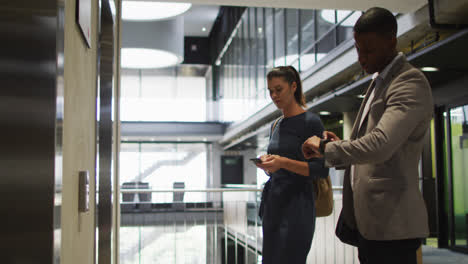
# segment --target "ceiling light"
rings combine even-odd
[[[364,99],[365,97],[365,95],[361,94],[355,96],[359,99]]]
[[[435,72],[439,71],[439,68],[433,67],[424,67],[420,68],[422,70],[420,71],[429,72]]]
[[[176,55],[170,52],[161,50],[154,49],[136,48],[122,48],[121,53],[121,64],[122,68],[137,68],[141,69],[146,68],[159,68],[168,67],[176,65],[182,61],[182,58],[177,57]]]
[[[323,111],[319,112],[319,115],[326,116],[327,115],[331,115],[331,113],[327,111]]]
[[[206,31],[206,27],[203,27],[202,30],[204,33]]]
[[[340,24],[341,26],[350,27],[354,26],[354,25],[361,15],[360,12],[355,11],[353,14]],[[335,24],[335,10],[331,10],[327,9],[321,11],[321,17],[326,21],[332,24]],[[346,17],[353,11],[341,10],[337,10],[337,21],[339,22],[343,20]]]
[[[137,1],[122,1],[122,20],[137,20],[141,21],[156,20],[161,20],[180,15],[187,11],[191,7],[191,3],[172,3]]]
[[[219,60],[216,60],[215,64],[216,66],[220,66],[221,64],[221,60],[217,59]]]
[[[339,124],[343,124],[345,122],[343,120],[339,120]]]
[[[263,31],[262,27],[259,27],[258,29],[258,33],[262,33]]]
[[[182,15],[169,20],[137,22],[133,21],[122,21],[122,61],[121,66],[124,68],[160,68],[173,66],[182,62],[184,55],[184,20]]]

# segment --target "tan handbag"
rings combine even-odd
[[[313,186],[315,197],[316,217],[325,217],[331,215],[333,210],[334,203],[332,186],[330,176],[327,176],[327,178],[320,178],[313,181]]]
[[[313,190],[315,195],[315,199],[316,217],[325,217],[331,215],[334,206],[333,193],[331,181],[330,176],[327,176],[327,178],[321,178],[313,180],[312,185]],[[278,122],[284,117],[282,116],[276,119],[272,127],[270,134],[271,135]]]

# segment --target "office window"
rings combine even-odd
[[[268,71],[273,67],[274,61],[274,49],[275,43],[274,39],[275,23],[273,9],[269,8],[265,8],[265,26],[264,31],[265,29],[266,45],[266,55],[267,71]]]
[[[256,65],[257,75],[257,82],[256,84],[257,88],[258,100],[262,100],[266,98],[266,78],[265,80],[266,72],[266,47],[265,28],[264,19],[265,9],[261,8],[256,8],[257,18],[256,16],[257,22],[255,32],[257,40],[257,46],[258,48],[256,53],[257,55],[257,61]]]
[[[356,22],[361,15],[363,13],[356,11],[350,11],[338,10],[337,12],[338,22],[340,23],[338,27],[337,28],[338,44],[343,42],[353,37],[353,27]]]
[[[286,23],[286,65],[293,65],[298,71],[299,65],[299,34],[298,30],[299,24],[298,26],[299,19],[298,15],[299,11],[295,9],[285,9]]]
[[[262,8],[248,8],[243,15],[240,25],[235,33],[234,40],[230,43],[222,61],[225,68],[222,83],[223,94],[222,107],[222,121],[240,121],[250,116],[272,102],[268,95],[266,73],[276,66],[292,65],[301,72],[308,72],[322,59],[340,43],[352,37],[352,28],[350,24],[354,25],[356,19],[361,14],[340,10],[306,10]]]
[[[336,20],[336,11],[327,9],[325,10],[318,10],[317,13],[317,39],[321,38],[329,32],[335,25],[337,21]]]
[[[315,10],[299,10],[300,14],[301,34],[301,49],[300,51],[301,53],[309,49],[310,49],[311,45],[314,45],[315,41]]]
[[[275,67],[280,66],[284,66],[286,65],[285,42],[285,13],[283,9],[275,9],[274,12],[275,27],[274,38],[275,42],[274,59],[274,65]]]
[[[204,76],[177,76],[177,69],[175,68],[168,71],[161,72],[157,70],[145,70],[123,71],[122,76],[121,117],[122,121],[206,121],[206,80]]]

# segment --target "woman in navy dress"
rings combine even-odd
[[[315,135],[321,137],[324,129],[319,117],[312,113],[304,110],[305,102],[300,78],[298,72],[291,66],[273,68],[267,75],[268,87],[271,99],[284,115],[276,121],[276,125],[272,125],[267,154],[260,157],[263,162],[256,165],[265,171],[270,177],[265,185],[262,195],[262,203],[260,208],[263,224],[263,248],[262,252],[263,264],[305,264],[311,245],[315,227],[315,210],[312,180],[320,177],[324,178],[328,176],[328,168],[324,168],[324,160],[318,158],[307,160],[303,156],[301,148],[306,139]]]

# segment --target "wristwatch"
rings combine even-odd
[[[325,151],[325,147],[326,143],[330,142],[332,140],[328,139],[320,139],[319,148],[319,152],[323,155]]]

